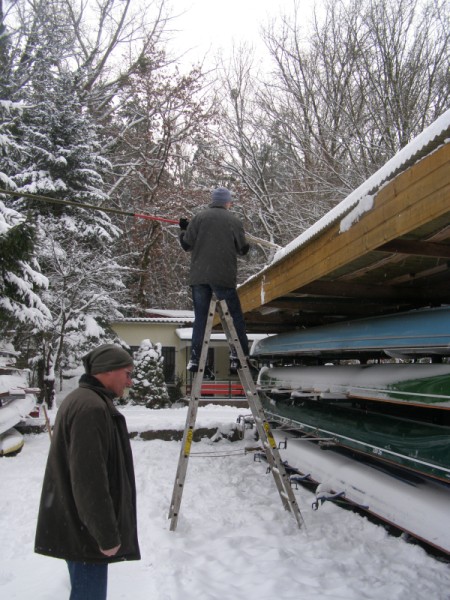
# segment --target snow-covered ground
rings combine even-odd
[[[338,600],[443,600],[450,598],[450,566],[429,556],[419,547],[388,535],[384,528],[330,503],[324,504],[318,512],[310,509],[315,497],[303,488],[295,491],[306,525],[305,530],[298,530],[293,519],[283,508],[272,477],[266,474],[266,465],[253,460],[252,454],[244,451],[253,441],[249,431],[245,440],[232,443],[224,439],[214,443],[206,439],[193,446],[177,530],[169,531],[168,512],[181,442],[132,440],[137,480],[139,529],[142,561],[110,565],[108,600],[263,600],[267,599]],[[0,597],[4,600],[52,600],[68,598],[69,582],[65,562],[33,554],[34,532],[42,479],[49,443],[48,433],[27,436],[24,448],[17,457],[0,459],[1,502]],[[185,409],[155,411],[129,408],[125,410],[130,431],[184,426]],[[228,407],[200,407],[197,424],[203,426],[220,423],[225,432],[243,410]]]

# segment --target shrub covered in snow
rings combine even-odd
[[[134,354],[134,365],[133,386],[130,392],[129,398],[133,404],[145,405],[148,408],[162,408],[170,405],[170,400],[166,384],[164,379],[163,364],[163,358],[161,352],[161,344],[158,343],[153,345],[149,339],[143,340],[139,348]]]

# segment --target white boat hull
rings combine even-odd
[[[363,508],[376,517],[450,555],[450,487],[429,480],[417,478],[407,480],[398,478],[372,466],[366,465],[329,450],[324,450],[309,441],[296,438],[284,432],[275,430],[274,435],[278,443],[287,439],[287,447],[280,450],[281,457],[304,474],[310,475],[311,479],[320,484],[316,493],[319,499],[326,489],[325,497],[328,493],[342,494],[345,499]]]

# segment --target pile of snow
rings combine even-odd
[[[6,370],[0,369],[0,393],[3,394],[18,392],[22,389],[21,395],[23,395],[23,389],[28,387],[28,382],[27,375],[25,371],[11,368]]]
[[[3,369],[0,363],[0,392],[3,396],[0,406],[0,434],[4,433],[26,418],[34,408],[36,403],[36,396],[32,393],[25,393],[25,389],[28,385],[28,375],[26,371],[10,368]]]

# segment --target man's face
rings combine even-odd
[[[105,387],[114,393],[118,397],[122,397],[125,389],[132,386],[132,365],[126,367],[112,371],[107,372],[102,374],[101,378],[99,377]]]

